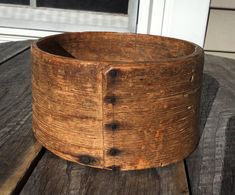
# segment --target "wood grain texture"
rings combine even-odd
[[[64,61],[59,62],[50,60],[49,58],[45,57],[36,51],[33,51],[33,64],[32,71],[33,75],[32,79],[33,105],[33,129],[36,137],[46,148],[63,157],[69,160],[86,164],[86,161],[90,161],[90,166],[103,166],[103,134],[101,130],[102,129],[101,88],[98,84],[101,80],[99,72],[99,64],[95,63],[87,64],[81,63],[81,64]]]
[[[201,117],[201,138],[197,148],[187,160],[187,165],[192,193],[196,195],[209,194],[234,194],[234,188],[235,184],[234,175],[234,143],[232,140],[235,135],[234,132],[235,100],[235,60],[208,55],[206,59],[204,70],[204,83],[202,92]]]
[[[4,63],[4,62],[10,58],[14,57],[16,55],[21,52],[30,47],[31,41],[21,41],[17,42],[9,42],[0,44],[0,64]]]
[[[203,51],[200,47],[184,41],[156,36],[119,33],[96,33],[69,33],[45,38],[34,44],[32,48],[33,64],[32,72],[33,102],[33,128],[36,138],[48,149],[65,159],[95,167],[110,169],[117,167],[122,170],[132,170],[163,166],[175,162],[180,161],[193,151],[198,141],[198,110],[200,97],[203,63]]]
[[[10,194],[15,191],[24,176],[28,170],[32,162],[37,156],[42,147],[34,138],[32,133],[31,118],[31,88],[30,79],[31,81],[30,51],[27,50],[4,63],[0,67],[0,143],[0,194]],[[15,48],[13,43],[11,48]],[[17,48],[19,46],[17,42],[16,44]]]
[[[229,118],[225,132],[226,141],[225,152],[223,168],[222,177],[223,178],[222,181],[221,188],[220,190],[221,194],[226,194],[230,195],[235,194],[235,150],[235,116],[233,116]]]
[[[111,70],[117,70],[119,75],[115,82],[109,80],[108,75],[106,77],[103,95],[104,97],[114,95],[117,99],[115,105],[104,104],[103,109],[103,120],[105,124],[115,122],[120,125],[115,132],[108,129],[104,129],[104,147],[106,151],[113,147],[120,149],[120,154],[112,157],[106,152],[105,165],[107,167],[114,165],[124,169],[140,169],[144,167],[151,167],[164,166],[170,163],[184,159],[195,147],[198,141],[197,116],[198,111],[197,106],[199,102],[200,94],[200,73],[202,70],[200,66],[195,66],[200,62],[190,62],[185,64],[175,62],[171,66],[175,66],[174,70],[169,70],[171,65],[162,64],[151,66],[147,64],[143,67],[140,66],[129,69],[120,66],[127,67],[126,65],[114,66],[107,71],[107,75]],[[189,66],[195,63],[194,68],[195,79],[193,83],[189,81],[192,76],[192,67]]]
[[[183,162],[171,165],[163,168],[142,170],[138,171],[125,171],[125,172],[102,170],[79,165],[71,162],[65,161],[61,159],[49,152],[46,152],[23,189],[20,194],[23,195],[59,194],[61,195],[65,194],[94,195],[134,195],[160,195],[165,194],[169,195],[188,194],[188,188],[185,175]]]

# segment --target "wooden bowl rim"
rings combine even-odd
[[[31,51],[40,54],[44,57],[50,59],[55,59],[59,62],[63,62],[65,61],[69,62],[73,64],[92,64],[96,63],[115,64],[145,64],[151,64],[162,63],[178,61],[185,60],[190,60],[199,56],[204,55],[204,50],[198,45],[192,42],[180,39],[169,37],[156,35],[140,34],[121,32],[101,32],[91,31],[87,31],[85,32],[68,32],[60,34],[52,35],[41,38],[38,40],[32,43],[31,47]],[[106,61],[98,60],[100,61],[94,60],[82,60],[74,58],[58,55],[47,52],[38,47],[38,43],[42,42],[41,41],[53,39],[56,37],[68,35],[73,35],[76,34],[101,34],[105,35],[114,36],[120,34],[124,35],[128,35],[148,37],[160,37],[160,38],[172,41],[178,41],[184,43],[189,44],[194,47],[194,51],[192,53],[182,56],[171,58],[160,58],[156,60],[148,61],[132,61],[134,62],[126,61]]]

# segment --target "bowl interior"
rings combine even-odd
[[[126,33],[115,33],[88,32],[84,33],[70,33],[62,34],[45,38],[37,42],[38,48],[46,52],[56,55],[73,58],[81,60],[92,61],[103,61],[118,62],[122,61],[129,62],[140,62],[165,60],[171,58],[178,58],[192,54],[196,50],[196,45],[188,42],[176,39],[168,38],[159,36],[141,35],[132,34]]]

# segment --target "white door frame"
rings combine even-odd
[[[144,33],[151,34],[160,35],[178,38],[187,40],[203,46],[206,28],[210,2],[210,0],[140,0],[139,4],[139,8],[137,30],[138,33]]]

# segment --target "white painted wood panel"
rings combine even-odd
[[[222,57],[228,58],[235,59],[235,53],[231,53],[217,52],[206,52],[206,54],[208,54]]]
[[[7,6],[0,6],[0,26],[20,28],[24,28],[41,30],[62,31],[73,31],[96,30],[105,30],[110,31],[114,30],[121,31],[129,31],[129,26],[128,15],[114,14],[110,14],[99,12],[77,11],[71,10],[67,10],[40,8],[34,9],[25,7]]]
[[[208,50],[231,51],[235,51],[235,11],[221,10],[215,10],[211,9],[210,13],[208,26],[205,44],[205,49]]]
[[[32,39],[45,36],[52,34],[64,32],[85,31],[104,31],[127,32],[136,32],[136,21],[137,15],[138,1],[130,0],[128,14],[118,14],[98,12],[68,10],[48,8],[34,8],[23,6],[12,6],[0,4],[0,42],[20,40],[28,39]]]
[[[224,8],[228,8],[232,9],[230,8],[234,9],[235,7],[235,0],[211,0],[211,7]]]
[[[174,37],[190,41],[195,43],[203,47],[207,22],[210,0],[166,0],[164,18],[163,25],[162,34],[166,36]]]
[[[172,0],[140,0],[139,9],[139,15],[137,27],[137,32],[151,34],[160,35],[178,38],[190,41],[203,46],[208,15],[210,0],[178,0],[180,1]]]
[[[60,33],[61,32],[50,31],[36,30],[22,29],[16,28],[0,27],[0,42],[17,41],[19,41],[31,39],[38,39],[38,38],[47,36]]]

